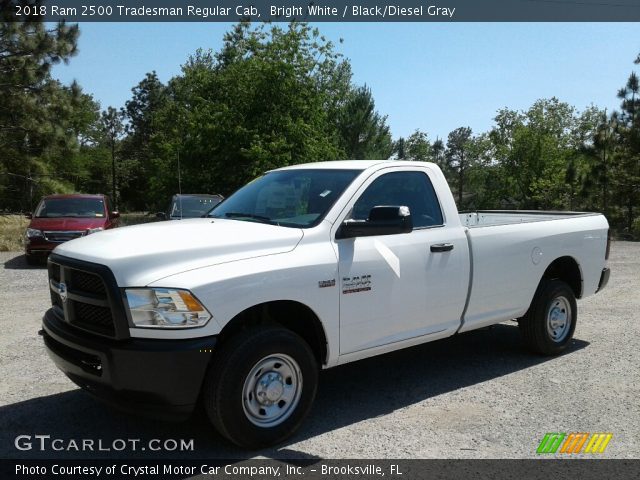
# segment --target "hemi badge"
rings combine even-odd
[[[331,279],[333,280],[327,280],[319,281],[318,284],[319,288],[321,288],[334,287],[336,283],[335,279]]]

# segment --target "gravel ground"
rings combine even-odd
[[[194,439],[195,452],[161,454],[165,457],[224,458],[245,458],[254,454],[268,458],[531,458],[545,432],[613,432],[613,437],[603,458],[640,458],[640,324],[636,315],[640,308],[640,244],[618,242],[613,245],[609,264],[613,273],[608,287],[601,293],[579,302],[579,319],[573,344],[566,354],[553,359],[529,355],[521,345],[516,324],[512,322],[323,372],[314,410],[299,432],[283,446],[250,454],[230,446],[209,428],[201,413],[186,423],[168,423],[146,420],[109,410],[73,385],[48,359],[39,336],[40,320],[49,303],[45,268],[28,268],[19,252],[0,253],[0,304],[5,306],[0,316],[0,458],[71,458],[111,456],[115,454],[40,451],[20,452],[14,446],[15,436],[45,434],[64,439],[102,439],[107,443],[119,438],[162,439]],[[119,452],[118,457],[158,457],[156,452]]]

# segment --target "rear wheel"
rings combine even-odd
[[[525,342],[532,351],[545,355],[556,355],[562,352],[569,344],[573,336],[577,320],[577,306],[573,291],[566,283],[560,280],[551,280],[543,279],[538,288],[528,312],[519,321],[519,326]]]
[[[203,392],[204,405],[210,420],[221,434],[238,445],[249,448],[258,448],[279,443],[295,432],[309,412],[317,390],[318,366],[312,351],[303,339],[291,331],[277,327],[262,327],[249,330],[231,339],[220,348],[207,376]]]

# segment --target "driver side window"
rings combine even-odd
[[[443,225],[443,217],[437,197],[428,176],[424,173],[416,171],[402,171],[384,174],[371,183],[356,202],[353,207],[350,218],[354,220],[366,220],[372,208],[378,206],[405,206],[409,207],[414,227],[415,228]]]

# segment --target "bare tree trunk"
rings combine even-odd
[[[459,173],[458,192],[458,209],[462,208],[463,191],[464,183],[464,152],[462,152],[460,159]]]
[[[605,217],[608,217],[608,175],[606,157],[606,141],[603,150],[603,180],[602,184],[603,188],[603,208]]]
[[[112,198],[113,204],[115,209],[118,210],[118,204],[116,194],[116,176],[115,153],[115,140],[116,139],[112,138],[111,146],[112,166]]]

